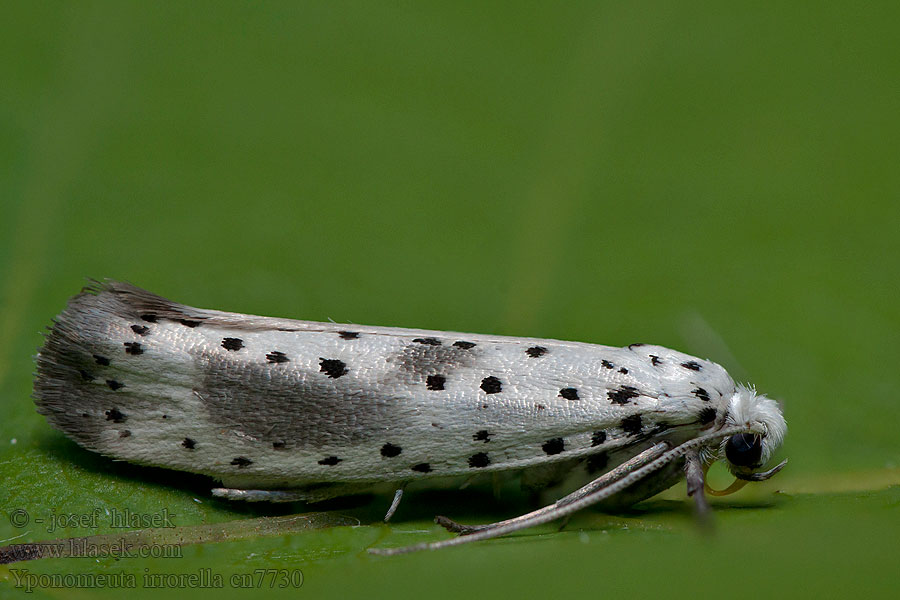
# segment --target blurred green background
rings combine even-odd
[[[20,508],[33,516],[114,509],[178,514],[178,525],[222,522],[309,509],[231,505],[208,498],[208,481],[114,463],[81,450],[47,425],[29,400],[34,355],[43,329],[88,277],[122,279],[194,306],[297,318],[570,339],[616,345],[641,341],[662,344],[718,361],[735,376],[784,401],[789,467],[774,480],[716,503],[717,536],[699,537],[681,487],[624,515],[580,514],[559,534],[552,525],[509,538],[441,552],[386,559],[368,556],[364,548],[446,538],[429,517],[440,511],[474,522],[508,517],[529,507],[515,491],[496,500],[489,490],[412,496],[389,527],[377,524],[388,498],[350,500],[334,509],[375,525],[187,547],[183,560],[56,559],[0,566],[0,597],[15,590],[14,568],[40,573],[244,572],[258,568],[302,568],[306,581],[293,597],[573,596],[725,594],[737,598],[896,594],[896,546],[900,530],[900,335],[900,168],[900,51],[897,3],[534,2],[395,2],[7,3],[0,29],[0,461],[0,540],[5,544],[111,531],[12,526],[7,515]],[[42,588],[33,597],[90,596],[99,590]]]

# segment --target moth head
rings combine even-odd
[[[787,428],[780,405],[775,401],[757,392],[751,387],[738,385],[730,401],[725,426],[744,427],[745,431],[723,439],[719,447],[719,457],[724,459],[730,471],[740,480],[755,481],[766,479],[782,468],[784,463],[765,473],[757,473],[769,460],[782,443]]]

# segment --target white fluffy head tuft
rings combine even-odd
[[[759,466],[766,464],[783,441],[787,428],[780,405],[776,401],[756,392],[752,386],[746,386],[738,384],[729,404],[728,414],[725,426],[742,426],[761,436],[762,450],[759,462]],[[721,442],[719,456],[725,458],[728,438]],[[726,459],[725,461],[732,472],[736,470],[746,472],[748,468],[733,465]]]

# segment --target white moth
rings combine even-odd
[[[780,444],[787,429],[778,403],[734,382],[720,365],[662,347],[637,343],[623,348],[553,340],[300,321],[207,310],[180,305],[125,283],[109,281],[86,287],[56,319],[38,355],[34,395],[38,410],[50,423],[84,447],[115,459],[208,475],[223,483],[213,494],[232,499],[280,501],[317,501],[387,482],[397,490],[390,517],[407,482],[494,472],[521,472],[523,484],[533,488],[555,483],[578,469],[597,478],[583,488],[536,512],[493,525],[463,526],[441,517],[438,522],[462,536],[442,542],[382,551],[388,553],[445,546],[495,536],[557,518],[613,496],[623,505],[649,497],[687,475],[689,492],[704,510],[704,472],[711,462],[723,458],[737,480],[728,493],[745,481],[767,479],[784,465],[759,473]]]

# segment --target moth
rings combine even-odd
[[[55,319],[38,354],[33,396],[39,412],[54,426],[83,447],[114,459],[208,475],[221,483],[214,496],[244,501],[317,501],[387,484],[395,493],[386,521],[397,507],[406,484],[493,473],[517,473],[528,489],[554,485],[573,473],[591,482],[540,510],[495,524],[467,526],[439,516],[436,521],[460,536],[440,542],[374,551],[384,554],[442,547],[497,536],[562,517],[599,501],[637,502],[669,487],[684,477],[702,515],[707,512],[703,478],[710,463],[722,459],[736,479],[726,494],[748,481],[767,480],[785,465],[761,471],[782,442],[787,429],[779,403],[735,382],[720,365],[660,346],[641,344],[619,347],[543,339],[314,322],[246,315],[184,306],[126,283],[107,280],[84,288]]]

